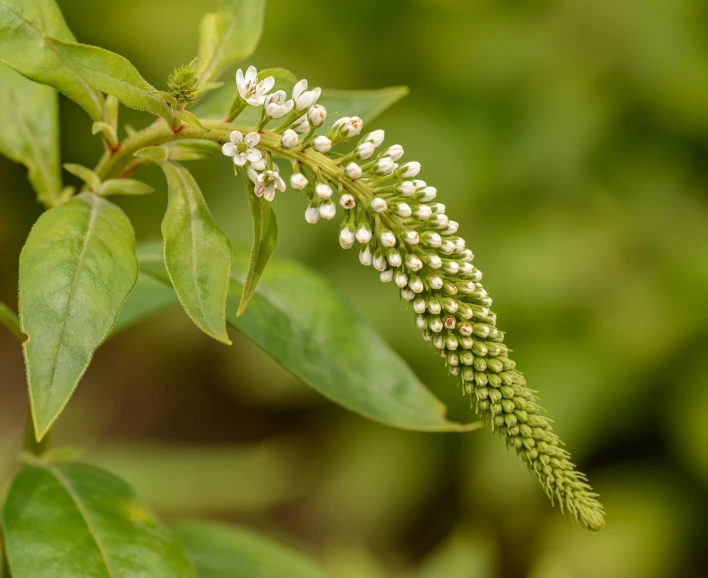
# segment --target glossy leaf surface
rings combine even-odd
[[[195,578],[196,574],[170,531],[158,521],[152,512],[123,480],[105,471],[90,466],[71,464],[25,467],[13,480],[2,513],[2,523],[6,549],[13,578],[116,578],[134,576],[157,578]]]
[[[84,193],[44,213],[35,224],[31,231],[20,256],[19,307],[21,328],[29,336],[23,346],[31,402],[37,436],[43,436],[67,403],[79,380],[88,366],[95,350],[107,336],[136,280],[138,271],[133,229],[125,214],[110,202],[90,193]]]

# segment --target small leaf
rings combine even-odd
[[[178,525],[174,530],[177,539],[192,562],[199,578],[323,578],[325,574],[317,565],[301,553],[244,528],[217,523],[194,521]]]
[[[0,303],[0,324],[6,327],[10,332],[20,343],[24,342],[26,336],[22,333],[17,315],[9,307],[3,303]]]
[[[104,341],[117,317],[121,307],[136,281],[138,270],[133,229],[125,214],[115,205],[91,193],[83,193],[44,213],[33,226],[20,257],[19,286],[19,305],[21,328],[28,337],[23,345],[30,397],[37,438],[41,439],[65,406],[88,365],[96,348]]]
[[[206,14],[200,27],[200,62],[198,74],[201,85],[217,79],[231,66],[249,57],[255,51],[262,33],[266,0],[221,0],[218,12]]]
[[[210,130],[204,126],[194,114],[186,110],[175,111],[176,116],[183,122],[188,125],[202,130],[206,132]]]
[[[186,312],[198,327],[215,339],[226,344],[231,344],[225,325],[225,305],[229,282],[229,274],[232,256],[230,242],[219,228],[211,215],[197,183],[189,171],[180,165],[167,162],[160,162],[168,183],[168,205],[161,228],[164,241],[165,264],[174,288]]]
[[[115,145],[117,142],[117,136],[113,127],[109,124],[105,122],[101,121],[97,121],[92,124],[91,132],[94,135],[101,133],[105,136],[108,141]]]
[[[254,225],[254,238],[248,271],[244,284],[244,288],[236,315],[239,316],[243,313],[255,290],[263,272],[274,250],[277,239],[277,225],[275,215],[268,201],[253,194],[248,182],[246,182],[246,192]]]
[[[75,38],[67,26],[59,9],[54,0],[0,0],[0,60],[4,62],[29,79],[54,87],[83,107],[93,120],[102,120],[103,96],[82,78],[64,64],[46,42],[45,34],[67,42],[74,42]]]
[[[65,163],[63,166],[66,171],[76,176],[86,183],[91,191],[97,191],[101,185],[100,177],[92,170],[79,164]]]
[[[30,81],[0,62],[0,142],[0,152],[13,161],[21,163],[27,167],[29,179],[41,202],[46,202],[57,197],[62,187],[61,182],[59,152],[59,130],[57,96],[56,91],[50,87]],[[0,18],[2,15],[2,7],[0,3]]]
[[[195,571],[171,533],[123,480],[105,471],[89,466],[73,464],[27,466],[13,480],[2,511],[2,523],[7,557],[13,578],[102,578],[140,576],[155,578],[196,578]]]
[[[481,423],[461,424],[445,420],[446,408],[420,381],[409,367],[324,279],[302,265],[277,256],[272,257],[245,313],[239,317],[235,316],[243,290],[243,281],[248,273],[249,254],[245,247],[237,247],[234,251],[231,286],[227,304],[227,323],[252,340],[286,369],[331,400],[374,421],[404,429],[431,431],[468,431],[482,427]],[[142,273],[169,285],[159,245],[144,245],[139,252]]]
[[[110,179],[103,182],[97,191],[101,196],[120,195],[144,195],[153,193],[154,189],[141,181],[125,178],[119,179]]]
[[[156,94],[157,90],[148,83],[125,57],[98,47],[62,41],[47,36],[46,40],[63,62],[84,80],[101,91],[116,97],[128,107],[149,112],[165,119],[172,127],[175,123],[173,111],[165,100]]]
[[[136,152],[136,157],[154,160],[162,160],[185,161],[205,159],[221,152],[221,148],[218,144],[211,141],[186,139],[165,145],[147,147]]]

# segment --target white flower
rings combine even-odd
[[[352,194],[348,194],[341,195],[339,200],[340,204],[343,208],[348,210],[352,209],[356,206],[356,202]]]
[[[454,275],[459,272],[459,266],[457,262],[453,261],[449,261],[444,265],[443,270],[448,273]]]
[[[474,259],[474,255],[471,250],[467,249],[463,250],[462,255],[459,259],[464,262],[469,262],[473,260]]]
[[[313,204],[309,204],[305,212],[305,218],[308,223],[313,224],[317,223],[320,218],[319,206]]]
[[[381,145],[385,137],[385,132],[382,130],[376,130],[366,136],[365,141],[370,142],[375,148]]]
[[[282,192],[286,191],[286,185],[284,181],[280,176],[278,167],[274,164],[272,170],[266,170],[259,174],[256,183],[254,187],[254,191],[257,196],[262,196],[268,201],[273,201],[275,196],[276,189]]]
[[[464,252],[466,246],[466,242],[463,238],[459,237],[455,240],[456,252],[460,253]]]
[[[395,211],[398,216],[404,217],[408,217],[412,214],[412,210],[408,204],[404,202],[398,203]]]
[[[293,89],[292,95],[295,102],[295,111],[300,112],[305,111],[315,104],[319,97],[321,92],[321,88],[316,88],[312,90],[308,91],[308,81],[304,79],[296,84]]]
[[[390,266],[394,268],[400,267],[402,263],[402,258],[399,252],[395,250],[392,250],[387,253],[387,260]]]
[[[413,271],[418,271],[423,268],[423,263],[420,258],[416,255],[412,254],[408,254],[405,260],[405,264],[407,268]]]
[[[371,251],[369,246],[364,246],[360,251],[359,255],[359,259],[362,265],[366,266],[370,266],[372,264],[373,258]]]
[[[404,242],[410,245],[418,244],[421,241],[417,232],[412,230],[404,231],[403,238]]]
[[[406,274],[402,271],[397,271],[394,277],[394,281],[396,285],[400,288],[405,288],[408,282],[408,278]]]
[[[413,304],[413,308],[416,313],[421,314],[425,313],[427,306],[425,298],[421,297],[420,297],[415,300]]]
[[[430,186],[425,186],[422,191],[422,194],[419,200],[422,202],[429,202],[433,200],[436,196],[437,192],[437,188]]]
[[[292,173],[290,181],[291,187],[296,190],[303,190],[308,184],[308,179],[301,173]]]
[[[311,123],[314,127],[318,127],[322,125],[326,119],[327,115],[326,108],[319,104],[315,104],[309,109],[308,113],[308,117]]]
[[[418,220],[427,220],[432,216],[432,212],[429,206],[425,205],[419,205],[413,213]]]
[[[327,137],[322,135],[316,137],[313,142],[313,147],[317,152],[324,153],[328,152],[332,148],[332,144],[331,140]]]
[[[233,162],[238,166],[244,166],[247,161],[254,162],[258,161],[262,158],[262,154],[256,147],[261,139],[257,132],[251,132],[244,138],[243,134],[237,130],[230,132],[230,142],[224,144],[222,148],[223,155],[233,157]]]
[[[372,236],[372,232],[371,228],[368,223],[364,223],[360,225],[356,232],[356,237],[357,241],[363,244],[367,243],[371,240]]]
[[[320,216],[325,220],[329,220],[333,219],[336,215],[336,205],[332,201],[328,199],[321,203],[319,207]]]
[[[433,217],[430,221],[433,226],[440,230],[447,228],[449,223],[449,218],[444,214],[438,214]]]
[[[407,198],[412,196],[416,193],[416,188],[412,181],[404,181],[397,186],[397,190],[401,193],[402,196]]]
[[[284,131],[282,136],[281,143],[284,148],[292,148],[298,145],[299,141],[298,135],[293,129],[288,129]]]
[[[416,324],[419,329],[426,329],[428,324],[428,317],[425,315],[421,314],[416,317]],[[414,309],[415,307],[415,302],[417,302],[422,299],[420,298],[419,298],[415,300],[414,305]]]
[[[385,200],[381,198],[377,197],[371,201],[371,207],[374,211],[379,213],[387,210],[387,204]]]
[[[402,157],[404,153],[404,148],[400,145],[396,144],[383,150],[382,156],[386,156],[390,158],[395,162],[396,162]]]
[[[394,272],[392,269],[388,269],[380,273],[380,279],[383,283],[387,283],[393,280],[393,276]]]
[[[286,92],[279,90],[274,93],[266,97],[264,101],[266,115],[274,119],[280,119],[291,111],[294,105],[293,100],[286,100]]]
[[[340,246],[344,249],[350,249],[353,245],[355,241],[355,234],[354,229],[348,226],[340,230],[339,239]]]
[[[460,265],[458,262],[459,271],[461,274],[466,276],[472,274],[474,270],[474,268],[471,263],[465,262],[464,262]]]
[[[362,171],[361,167],[357,164],[352,162],[347,165],[346,170],[347,175],[350,179],[355,180],[362,176]]]
[[[372,156],[375,151],[375,147],[372,143],[367,141],[358,145],[357,150],[357,157],[362,160],[368,159]]]
[[[438,300],[431,300],[428,304],[428,309],[431,314],[437,315],[441,313],[442,308]]]
[[[437,215],[438,214],[444,214],[446,209],[445,205],[441,203],[435,203],[429,206],[433,214]]]
[[[245,76],[241,69],[237,70],[236,77],[237,90],[242,99],[252,106],[258,106],[263,104],[265,100],[265,94],[272,89],[275,83],[274,79],[271,75],[259,82],[256,67],[250,66],[247,70]]]
[[[260,172],[266,169],[266,163],[264,159],[260,159],[260,160],[250,163],[247,170],[247,174],[250,180],[255,183],[257,182]]]
[[[433,332],[438,333],[442,331],[443,327],[443,323],[441,319],[439,318],[432,318],[429,325],[430,328]]]
[[[333,192],[331,186],[325,183],[317,183],[315,190],[317,197],[324,200],[331,198]]]
[[[397,164],[392,161],[389,157],[382,157],[376,161],[375,168],[376,173],[381,174],[379,175],[387,176],[393,173],[397,167]]]
[[[433,248],[437,248],[441,246],[442,240],[441,236],[438,233],[427,231],[422,234],[422,239],[425,244]]]
[[[414,177],[418,175],[421,169],[421,164],[418,162],[412,161],[414,162],[409,162],[401,166],[397,171],[397,175],[403,178],[410,178]]]
[[[448,240],[444,240],[441,244],[439,248],[440,252],[446,255],[449,255],[453,253],[455,249],[455,246],[453,242]]]
[[[295,132],[302,134],[307,133],[310,129],[309,121],[306,114],[304,114],[293,123],[292,127]]]

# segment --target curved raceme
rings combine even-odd
[[[482,273],[472,265],[473,253],[457,233],[458,223],[446,215],[445,205],[438,201],[436,188],[417,178],[422,166],[417,162],[402,162],[404,150],[399,144],[383,148],[384,132],[379,129],[364,135],[351,152],[344,155],[331,152],[337,144],[352,140],[362,134],[363,122],[359,117],[338,118],[323,134],[316,134],[328,115],[323,106],[317,104],[321,89],[309,89],[305,79],[294,86],[291,100],[285,100],[285,93],[267,96],[274,83],[272,77],[257,82],[257,71],[252,67],[245,74],[239,70],[237,80],[242,105],[264,106],[260,129],[278,117],[283,119],[275,132],[281,135],[281,151],[315,151],[332,159],[340,172],[335,182],[314,163],[294,162],[290,185],[293,189],[306,192],[309,203],[304,215],[308,223],[333,219],[341,209],[343,216],[338,242],[346,250],[360,243],[359,262],[377,270],[382,282],[396,284],[403,299],[411,303],[416,315],[416,324],[446,362],[449,372],[458,377],[465,393],[469,394],[478,413],[517,453],[538,478],[549,497],[587,529],[598,530],[604,525],[604,510],[583,473],[576,470],[570,456],[540,408],[535,392],[527,387],[525,379],[509,356],[503,333],[496,328],[496,316],[490,309],[492,301],[481,283]],[[258,132],[245,135],[235,130],[223,150],[252,179],[254,193],[270,201],[287,188],[270,154],[260,152]]]

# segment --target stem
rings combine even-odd
[[[25,451],[35,456],[40,456],[48,451],[50,444],[51,431],[47,432],[41,441],[37,441],[35,434],[34,424],[32,416],[31,409],[28,409],[26,422],[24,446]]]

